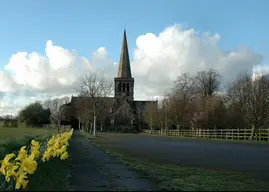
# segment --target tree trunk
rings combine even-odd
[[[138,130],[139,128],[138,132],[141,132],[141,120],[139,120],[139,123]]]
[[[81,130],[81,126],[80,119],[78,120],[78,124],[79,132]]]
[[[86,126],[86,132],[89,133],[89,121],[87,121]]]
[[[96,136],[96,115],[94,115],[93,128],[93,136]]]
[[[160,125],[161,135],[163,135],[163,131],[162,122],[160,122]]]
[[[178,124],[176,125],[178,132],[180,129],[180,125]]]
[[[255,132],[256,132],[256,126],[253,124],[251,127],[251,135],[249,139],[249,140],[253,140]]]
[[[58,121],[57,126],[57,131],[59,135],[60,132],[60,121]]]
[[[101,133],[103,130],[103,122],[101,122]]]
[[[92,134],[92,130],[93,126],[91,121],[90,124],[90,129],[89,133]]]

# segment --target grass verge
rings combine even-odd
[[[58,159],[53,159],[49,161],[38,165],[38,167],[35,173],[29,177],[29,183],[25,191],[64,191],[68,190],[68,160],[62,161]],[[57,129],[29,128],[0,128],[0,159],[4,158],[6,154],[11,153],[20,149],[24,145],[29,145],[32,139],[39,141],[45,141],[51,137],[52,135],[57,133]],[[0,186],[4,180],[3,175],[0,175]]]
[[[130,156],[130,154],[120,152],[119,150],[110,147],[109,142],[101,137],[94,138],[85,133],[81,133],[85,136],[94,144],[101,148],[109,154],[119,159],[126,164],[135,169],[142,174],[148,177],[157,183],[161,191],[181,191],[179,190],[188,191],[255,191],[269,191],[269,186],[268,182],[263,181],[255,179],[242,173],[221,171],[211,170],[199,168],[187,167],[179,165],[169,164],[162,164],[153,162],[143,158]]]

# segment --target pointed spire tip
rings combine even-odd
[[[118,73],[117,77],[132,78],[131,71],[130,63],[129,59],[128,46],[127,40],[126,29],[124,29],[124,32],[122,46],[120,60],[119,64]]]

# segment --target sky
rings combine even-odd
[[[269,0],[263,0],[235,0],[173,0],[163,1],[143,0],[130,1],[116,0],[112,1],[104,0],[92,0],[68,1],[58,0],[36,1],[32,0],[22,1],[9,0],[0,2],[0,114],[14,114],[27,104],[36,100],[42,100],[52,97],[58,97],[75,94],[74,88],[85,72],[103,70],[111,79],[115,76],[119,59],[124,27],[127,33],[132,71],[135,81],[135,99],[151,99],[160,97],[169,89],[176,77],[185,72],[192,73],[210,68],[217,69],[226,80],[234,79],[239,72],[260,70],[269,66]]]

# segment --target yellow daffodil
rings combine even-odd
[[[60,157],[61,160],[64,160],[68,158],[69,156],[67,152],[64,152]]]
[[[69,156],[67,150],[68,145],[69,147],[69,141],[73,134],[73,128],[68,132],[62,133],[52,136],[50,140],[47,143],[47,148],[44,153],[40,150],[40,142],[33,140],[31,142],[31,149],[28,153],[26,146],[22,146],[18,153],[17,158],[14,152],[6,155],[4,159],[1,162],[0,174],[1,173],[4,175],[7,182],[9,182],[12,177],[16,183],[15,189],[26,188],[28,182],[28,174],[33,174],[36,170],[38,165],[37,160],[41,153],[42,152],[42,161],[44,162],[49,160],[53,157],[58,157],[62,160],[66,160]]]
[[[19,166],[12,164],[14,165],[10,166],[10,168],[6,171],[5,178],[7,182],[10,182],[10,177],[13,177],[15,180],[18,176],[18,173],[16,171],[19,167]]]
[[[22,185],[23,190],[25,188],[26,188],[27,185],[29,181],[27,180],[28,178],[26,174],[28,173],[22,172],[21,172],[18,177],[16,181],[15,189],[20,189]]]
[[[20,165],[22,169],[26,172],[30,174],[33,174],[37,168],[37,164],[38,166],[37,162],[29,157],[25,158],[25,159],[21,161]]]
[[[28,154],[27,155],[28,152],[26,150],[26,146],[25,146],[21,147],[21,148],[16,159],[14,160],[19,161],[20,161],[26,158],[27,158]]]
[[[1,171],[4,175],[6,174],[6,170],[12,167],[13,165],[13,163],[9,162],[12,158],[16,156],[14,153],[10,153],[9,155],[8,153],[2,161],[1,164]]]

